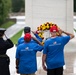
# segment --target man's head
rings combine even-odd
[[[30,42],[31,40],[31,34],[30,33],[26,33],[24,36],[24,40],[27,42]]]
[[[0,28],[0,36],[3,36],[5,31],[7,30],[4,28]]]
[[[55,34],[59,31],[58,30],[57,26],[52,26],[50,29],[51,35],[53,36],[57,36],[57,34]]]
[[[25,33],[30,33],[31,32],[31,28],[29,27],[24,27],[24,33],[27,34]]]

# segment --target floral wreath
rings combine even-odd
[[[38,27],[37,26],[37,30],[36,33],[43,39],[44,39],[44,35],[43,37],[44,31],[49,30],[51,30],[49,29],[53,26],[56,26],[58,27],[56,28],[60,28],[56,25],[58,24],[55,24],[51,22],[47,22],[42,24]],[[42,39],[42,44],[44,44],[43,40]],[[58,35],[59,35],[58,31],[57,34]]]

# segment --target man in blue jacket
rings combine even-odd
[[[27,26],[25,27],[24,28],[24,34],[29,33],[31,33],[31,28]],[[42,38],[40,38],[36,32],[32,31],[32,32],[39,41],[42,42]],[[24,37],[20,37],[18,40],[18,44],[16,45],[22,44],[20,43],[24,43]],[[32,36],[31,42],[33,42],[37,43],[33,38]]]
[[[42,59],[42,65],[44,70],[47,71],[47,75],[63,75],[63,66],[65,65],[64,56],[64,49],[65,45],[69,42],[70,39],[74,38],[74,35],[70,33],[64,31],[60,29],[61,30],[57,30],[59,29],[55,26],[52,26],[50,30],[51,36],[50,38],[45,41],[44,46],[43,54]],[[58,36],[55,34],[59,31],[61,31],[61,33],[67,34],[66,35],[66,36],[61,35],[63,36]]]
[[[16,55],[16,65],[17,73],[20,73],[20,75],[35,75],[35,73],[37,70],[37,66],[36,55],[37,51],[42,51],[43,48],[44,47],[36,43],[31,43],[31,40],[32,38],[30,33],[26,33],[24,37],[24,40],[25,42],[17,46]],[[37,40],[37,42],[38,42],[38,41]]]

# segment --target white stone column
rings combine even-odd
[[[67,31],[73,33],[73,13],[74,15],[73,10],[74,10],[73,7],[73,0],[67,0],[67,7],[66,5],[67,9],[67,25],[66,23],[67,27],[66,26],[67,30]]]
[[[73,33],[73,0],[26,0],[25,3],[26,6],[25,7],[26,23],[26,25],[27,25],[31,26],[32,30],[37,30],[37,27],[44,23],[48,22],[52,22],[55,23],[62,29],[70,32]]]

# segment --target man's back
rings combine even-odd
[[[48,38],[50,39],[46,40],[44,47],[44,49],[43,53],[46,54],[47,54],[47,58],[46,61],[48,65],[47,66],[47,67],[53,69],[51,68],[56,68],[64,65],[65,64],[64,61],[64,55],[63,51],[64,53],[63,49],[64,51],[64,46],[69,42],[70,38],[70,36],[64,36],[66,37],[62,36],[58,37],[60,36],[53,38]]]

